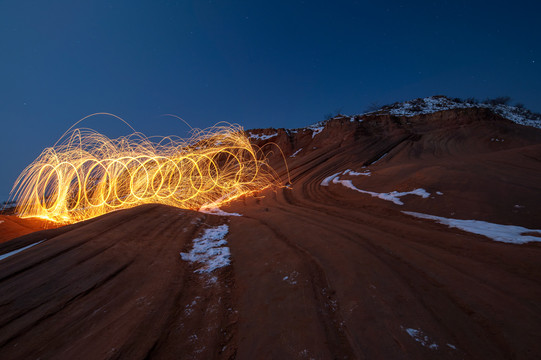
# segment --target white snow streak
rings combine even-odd
[[[2,260],[16,254],[25,250],[41,243],[46,240],[41,240],[41,241],[34,243],[19,249],[0,255],[0,260]]]
[[[361,176],[359,175],[367,176],[371,176],[371,174],[370,170],[366,170],[365,172],[356,172],[350,169],[345,170],[345,171],[333,174],[333,175],[327,177],[321,182],[321,186],[329,186],[330,182],[333,181],[335,183],[333,180],[339,176],[340,175]]]
[[[289,157],[293,157],[291,158],[295,157],[298,153],[299,155],[300,151],[304,148],[301,148],[298,150]]]
[[[388,151],[387,153],[385,153],[377,159],[370,164],[371,165],[375,164],[376,163],[388,155]]]
[[[270,134],[271,135],[260,134],[256,134],[248,133],[250,134],[249,137],[253,139],[260,140],[267,140],[274,137],[278,136],[278,133]]]
[[[215,215],[226,216],[242,216],[241,214],[235,213],[228,213],[220,209],[218,206],[223,200],[236,194],[236,190],[234,190],[224,195],[215,201],[214,202],[205,204],[198,209],[199,212]]]
[[[224,216],[242,216],[242,214],[236,213],[231,213],[223,211],[223,210],[216,206],[203,206],[197,211],[204,213],[213,215]]]
[[[387,193],[381,193],[363,190],[360,189],[353,185],[352,180],[340,180],[340,175],[350,175],[355,176],[362,175],[369,176],[371,175],[370,171],[362,173],[355,172],[349,169],[329,176],[322,180],[320,186],[329,186],[330,183],[336,184],[340,184],[345,187],[356,191],[362,193],[371,195],[372,197],[376,197],[386,201],[390,201],[398,205],[405,205],[399,198],[406,195],[415,195],[420,196],[423,198],[428,198],[431,194],[425,190],[421,188],[415,189],[411,191],[406,192],[402,192],[394,191]]]
[[[422,346],[427,347],[434,350],[438,349],[438,345],[434,342],[420,330],[417,329],[407,328],[405,329],[404,329],[415,341],[420,342]]]
[[[348,169],[342,173],[343,175],[360,176],[360,175],[367,176],[371,176],[371,174],[370,170],[366,170],[365,172],[356,172],[352,170]]]
[[[427,199],[430,195],[427,191],[421,188],[406,192],[402,192],[394,191],[387,193],[380,193],[358,189],[358,188],[354,186],[351,180],[340,180],[338,176],[339,173],[325,179],[324,180],[321,185],[328,186],[328,183],[332,181],[332,183],[336,184],[340,184],[350,189],[379,198],[383,200],[390,201],[398,205],[403,205],[404,203],[399,198],[406,195],[415,195],[420,196]]]
[[[433,220],[441,224],[460,229],[464,231],[482,235],[496,241],[508,243],[521,244],[534,241],[541,242],[541,230],[535,230],[513,225],[504,225],[476,220],[463,220],[441,217],[413,212],[403,211],[405,214],[416,217],[426,219]],[[539,236],[526,235],[530,233],[537,233]]]
[[[321,182],[321,186],[329,186],[329,183],[336,177],[342,173],[340,172],[327,177]]]

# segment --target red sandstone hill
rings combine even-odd
[[[207,359],[211,358],[266,359],[535,359],[541,354],[541,227],[541,129],[515,123],[484,107],[467,107],[428,113],[398,115],[379,113],[350,117],[342,116],[303,130],[263,129],[248,131],[257,146],[275,141],[284,151],[292,182],[288,186],[238,200],[212,214],[182,210],[160,205],[147,205],[110,214],[70,226],[34,232],[0,244],[0,255],[32,246],[0,261],[0,358],[110,359]],[[270,158],[277,171],[286,179],[284,160],[276,150]]]

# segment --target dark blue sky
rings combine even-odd
[[[438,94],[483,98],[507,95],[534,111],[541,112],[541,28],[538,23],[541,6],[537,1],[219,1],[54,1],[0,1],[0,118],[2,122],[0,200],[7,199],[9,191],[19,172],[47,146],[51,146],[70,125],[86,115],[97,112],[111,112],[126,119],[138,130],[150,135],[185,134],[187,127],[178,121],[160,115],[171,113],[182,117],[195,127],[207,127],[219,121],[236,122],[247,128],[264,127],[300,127],[322,120],[325,114],[340,111],[347,114],[362,113],[372,101],[382,104]],[[81,124],[112,136],[129,133],[128,128],[103,116]]]

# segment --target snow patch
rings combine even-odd
[[[197,211],[204,213],[213,215],[224,216],[242,216],[242,214],[236,213],[232,213],[226,212],[215,206],[203,206]]]
[[[28,249],[43,242],[46,240],[41,240],[41,241],[34,243],[24,247],[7,253],[0,255],[0,260],[6,259],[7,258],[18,253]]]
[[[366,170],[365,172],[356,172],[352,170],[348,169],[342,173],[343,175],[358,176],[371,176],[371,174],[370,170]]]
[[[422,346],[427,347],[434,350],[438,349],[438,345],[434,342],[426,335],[419,329],[408,328],[404,329],[415,341],[419,342]]]
[[[219,226],[206,229],[202,236],[193,240],[193,249],[188,253],[179,253],[183,261],[196,262],[201,264],[201,267],[194,271],[198,273],[209,273],[219,268],[227,266],[230,264],[230,249],[226,246],[227,242],[225,238],[229,230],[228,225],[223,224]]]
[[[313,138],[324,130],[324,127],[322,126],[320,127],[312,128],[311,130],[313,131],[312,135],[312,139]]]
[[[421,99],[417,99],[400,103],[394,104],[388,107],[388,113],[392,115],[401,116],[413,116],[423,114],[431,114],[440,111],[461,108],[471,108],[476,107],[475,104],[465,103],[459,103],[444,97],[435,96]],[[386,106],[381,110],[387,110]]]
[[[238,191],[234,190],[230,192],[229,192],[213,202],[205,204],[198,209],[199,212],[215,215],[224,216],[242,216],[241,214],[235,213],[228,213],[220,209],[219,209],[218,205],[222,203],[225,199],[233,197],[236,193]]]
[[[267,135],[263,134],[252,134],[250,131],[249,133],[249,138],[257,140],[267,140],[274,137],[278,136],[278,133],[271,134]]]
[[[300,274],[296,271],[292,271],[289,275],[284,276],[282,280],[285,281],[291,285],[296,285],[297,283],[297,279],[299,275]]]
[[[329,186],[329,183],[335,178],[341,174],[341,172],[339,172],[327,177],[321,182],[321,186]]]
[[[342,172],[339,172],[327,177],[321,182],[321,186],[329,186],[330,182],[337,183],[339,180],[338,176],[339,177],[340,175],[361,176],[371,176],[371,171],[367,170],[363,172],[356,172],[350,169],[348,169]],[[335,177],[337,181],[333,181],[335,180]]]
[[[197,304],[197,300],[198,300],[202,297],[196,296],[194,300],[193,300],[191,304],[186,305],[186,306],[184,311],[187,316],[190,316],[193,312],[193,307]]]
[[[404,211],[402,212],[406,214],[415,217],[426,219],[433,220],[441,224],[460,229],[464,231],[473,233],[487,237],[495,241],[517,244],[522,244],[536,241],[541,243],[541,230],[537,230],[511,225],[504,225],[476,220],[463,220],[441,217],[426,214]],[[539,235],[537,236],[527,235],[534,233]]]

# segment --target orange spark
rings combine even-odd
[[[71,223],[95,217],[116,210],[148,203],[157,203],[196,210],[208,204],[219,205],[238,197],[279,183],[278,176],[269,165],[261,149],[252,145],[239,125],[214,126],[205,130],[195,130],[192,137],[186,140],[171,136],[149,138],[138,132],[115,139],[111,139],[91,129],[69,129],[53,147],[45,149],[19,176],[12,191],[18,199],[17,211],[21,217],[38,217],[61,223]]]

